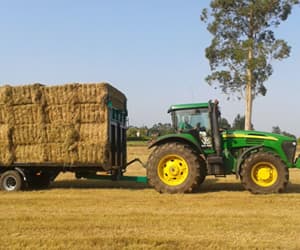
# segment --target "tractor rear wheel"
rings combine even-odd
[[[198,154],[188,145],[177,143],[166,143],[156,147],[149,157],[147,165],[147,175],[149,183],[152,186],[160,193],[184,193],[191,192],[204,180],[206,172],[205,167],[200,161]]]
[[[259,194],[278,193],[284,191],[288,183],[289,177],[289,173],[287,167],[283,161],[281,160],[279,156],[271,152],[258,152],[250,155],[244,162],[242,166],[241,173],[241,180],[244,187],[251,192],[255,194]]]

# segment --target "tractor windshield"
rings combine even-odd
[[[186,132],[193,129],[199,131],[199,135],[201,138],[202,142],[208,146],[210,146],[211,142],[211,139],[209,138],[211,134],[211,128],[209,116],[209,112],[207,108],[200,108],[198,109],[189,109],[175,110],[171,112],[172,114],[172,119],[173,125],[177,132],[181,133]]]

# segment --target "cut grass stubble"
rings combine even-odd
[[[223,179],[207,178],[199,193],[182,195],[162,195],[145,185],[138,185],[134,183],[102,182],[96,181],[76,180],[69,174],[62,174],[52,185],[50,190],[30,192],[8,193],[0,192],[0,249],[123,249],[277,249],[298,249],[300,245],[298,234],[300,230],[300,217],[298,213],[300,206],[300,175],[299,170],[291,170],[291,182],[288,187],[287,193],[270,195],[253,195],[243,189],[241,185],[234,176]],[[128,160],[139,157],[145,161],[149,153],[145,147],[128,147]],[[145,170],[135,164],[128,171],[128,175],[134,174],[143,175]]]

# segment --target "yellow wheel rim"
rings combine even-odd
[[[278,172],[275,166],[272,164],[268,162],[260,162],[253,166],[251,173],[251,177],[254,182],[258,185],[262,187],[269,187],[271,186],[277,181],[278,177]]]
[[[158,175],[161,181],[166,184],[170,186],[176,186],[182,184],[187,179],[189,171],[188,170],[188,165],[186,161],[181,157],[177,155],[167,155],[161,159],[158,164]]]

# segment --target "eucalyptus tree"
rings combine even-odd
[[[294,5],[299,4],[299,0],[211,0],[210,7],[202,10],[201,20],[207,23],[207,29],[212,35],[211,44],[205,50],[211,69],[211,74],[205,78],[209,85],[217,84],[225,94],[232,94],[241,98],[245,98],[245,129],[251,129],[252,109],[253,98],[258,95],[266,95],[267,90],[264,84],[272,74],[273,69],[271,64],[273,60],[281,60],[288,57],[291,49],[287,42],[282,39],[277,39],[273,30],[289,17]]]

